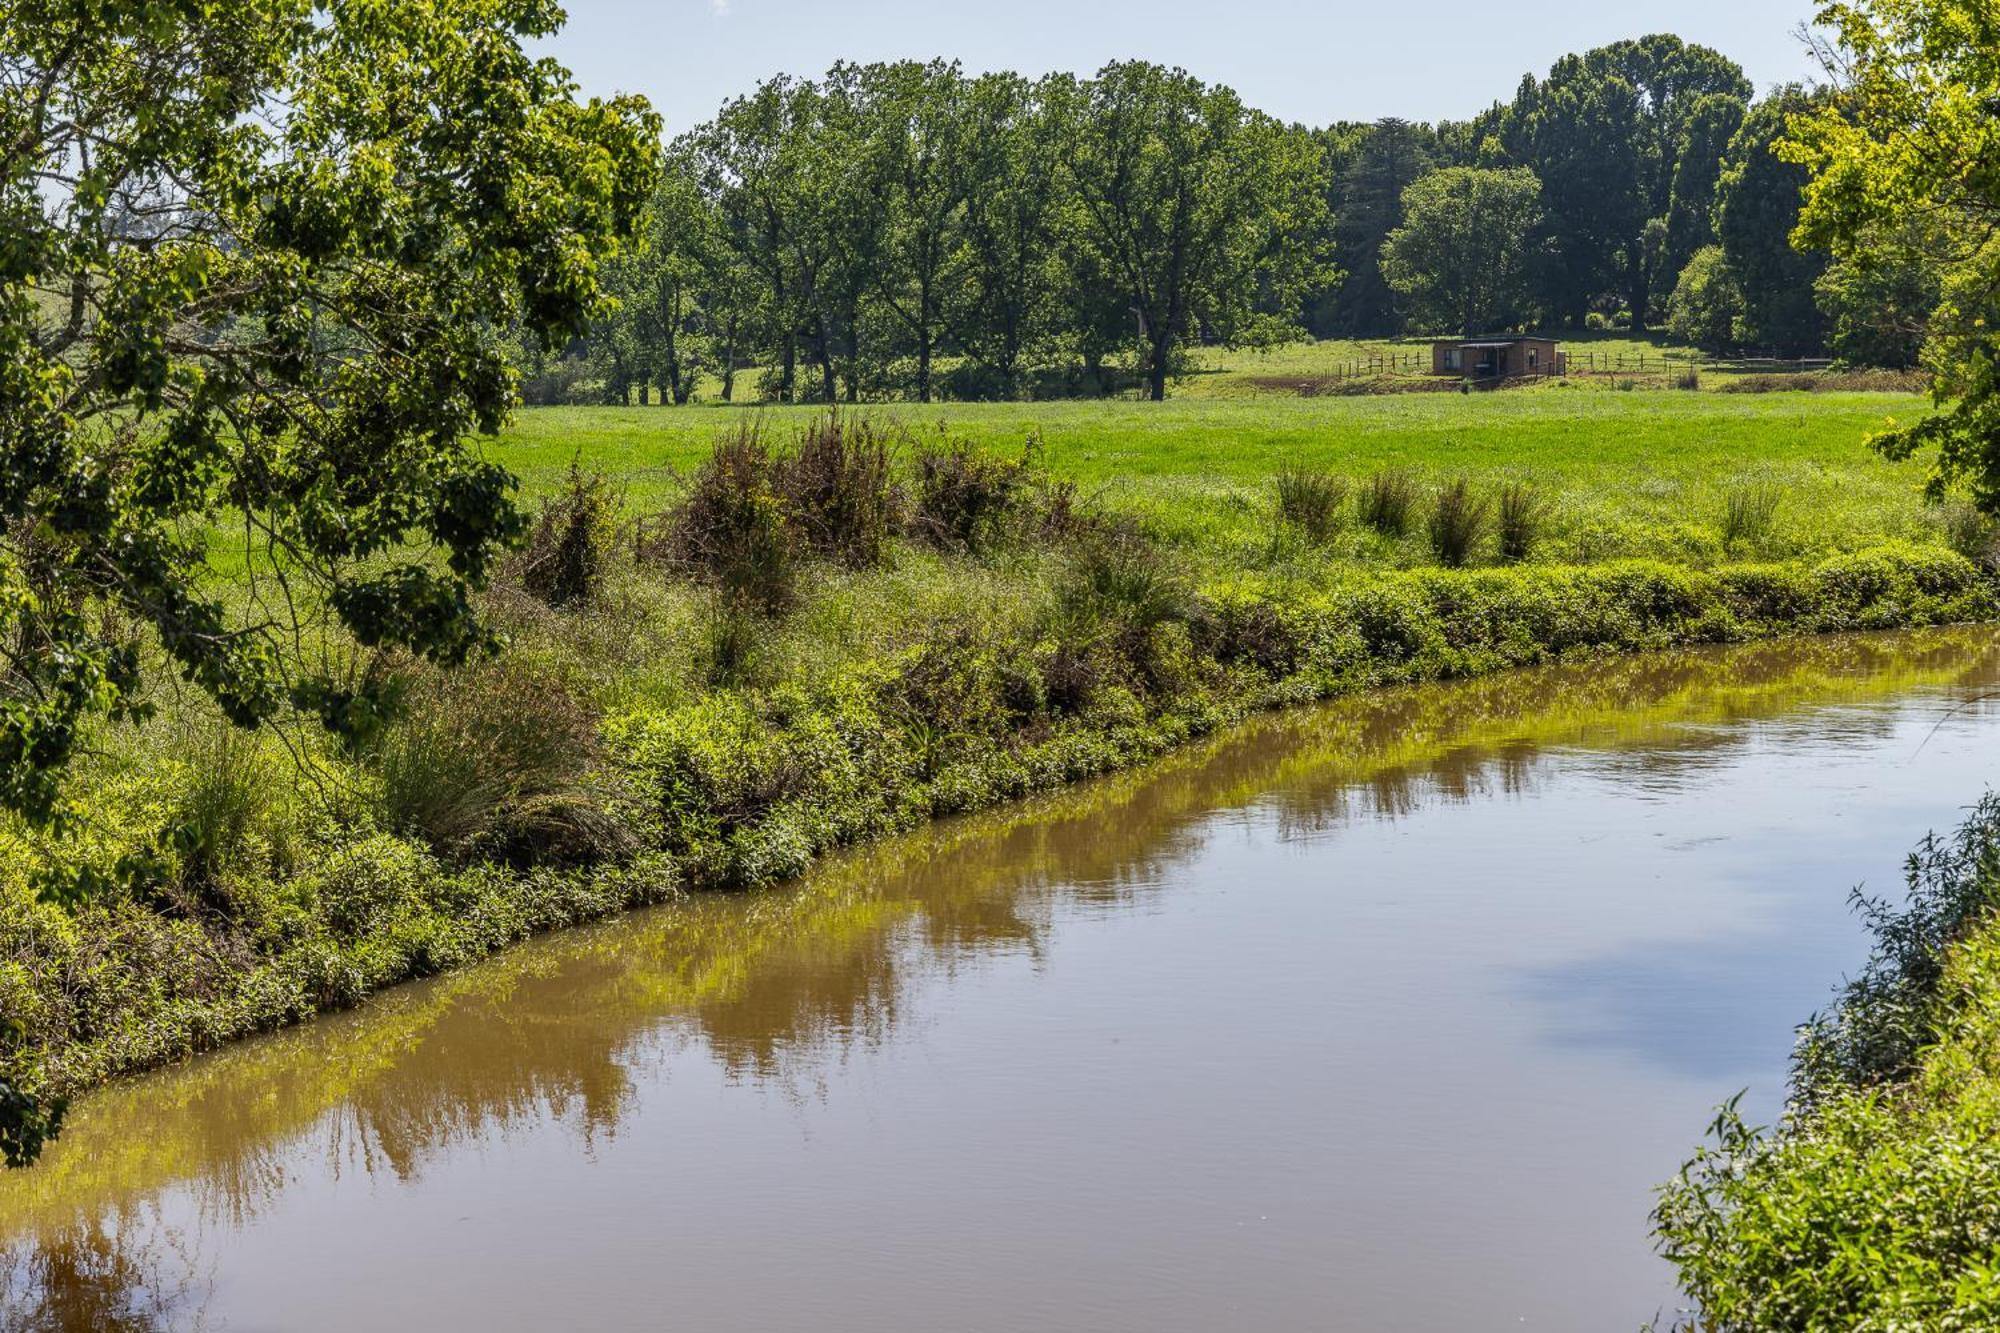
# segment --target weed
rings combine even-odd
[[[1773,529],[1778,508],[1782,498],[1782,491],[1776,484],[1766,481],[1745,481],[1732,485],[1726,495],[1721,527],[1721,534],[1725,547],[1732,548],[1745,543],[1755,544],[1766,539]]]
[[[573,458],[564,486],[541,506],[526,548],[516,557],[515,568],[522,586],[542,603],[558,609],[582,603],[593,595],[601,580],[607,554],[614,540],[618,499],[610,481],[600,473],[585,474]]]
[[[812,549],[853,569],[871,568],[882,562],[887,542],[900,526],[902,503],[894,481],[891,445],[887,433],[866,420],[829,413],[811,420],[801,431],[791,450],[776,462],[772,487],[785,503],[787,515]]]
[[[1349,487],[1346,479],[1332,472],[1289,464],[1277,474],[1274,482],[1280,516],[1299,529],[1311,542],[1323,544],[1330,540],[1338,528]]]
[[[1408,471],[1392,469],[1374,473],[1361,489],[1358,499],[1359,517],[1364,524],[1385,536],[1397,538],[1408,533],[1414,514],[1417,495],[1416,483]]]
[[[482,853],[512,860],[589,861],[622,849],[626,842],[590,802],[585,780],[598,752],[593,719],[563,689],[512,664],[471,667],[451,674],[426,675],[408,692],[405,714],[383,730],[372,752],[384,823],[395,831],[416,835],[442,854],[465,859]]]
[[[1546,502],[1536,490],[1525,482],[1513,481],[1503,485],[1498,495],[1496,514],[1500,557],[1504,562],[1517,563],[1528,559],[1540,537],[1547,510]]]
[[[1473,493],[1467,480],[1460,478],[1445,486],[1438,494],[1428,521],[1428,533],[1431,547],[1441,563],[1449,567],[1461,567],[1467,563],[1489,524],[1489,502]]]
[[[1035,450],[1033,441],[1021,460],[1010,462],[980,451],[961,439],[924,449],[917,456],[915,505],[912,526],[917,535],[939,549],[977,552],[992,546],[1017,508],[1031,471]]]
[[[1953,500],[1945,503],[1938,512],[1938,521],[1951,548],[1986,569],[2000,568],[2000,524],[1968,501]]]
[[[788,608],[796,598],[797,573],[792,533],[786,521],[783,502],[773,489],[773,461],[755,425],[744,425],[717,443],[709,459],[700,467],[666,531],[662,554],[671,562],[710,581],[722,591],[727,602],[773,615]]]

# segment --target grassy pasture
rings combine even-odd
[[[1107,507],[1144,514],[1160,534],[1219,556],[1233,550],[1243,559],[1272,536],[1272,477],[1288,465],[1325,469],[1357,482],[1382,469],[1409,469],[1426,485],[1461,475],[1484,487],[1525,480],[1553,501],[1546,559],[1572,561],[1645,554],[1704,564],[1725,553],[1703,533],[1720,525],[1732,489],[1761,481],[1782,489],[1783,502],[1763,554],[1806,555],[1845,549],[1882,537],[1918,538],[1936,529],[1919,496],[1923,466],[1884,461],[1864,445],[1870,433],[1926,410],[1924,400],[1899,394],[1695,394],[1671,391],[1616,393],[1554,388],[1497,394],[1112,402],[871,406],[855,410],[906,426],[918,440],[941,432],[1011,453],[1036,437],[1048,469]],[[572,460],[617,479],[637,511],[665,506],[720,435],[752,416],[776,443],[825,409],[803,407],[733,408],[527,408],[490,453],[521,476],[530,499],[560,482]],[[1423,550],[1354,540],[1336,549],[1350,558],[1421,564]]]

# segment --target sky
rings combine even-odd
[[[565,0],[571,22],[542,48],[570,66],[587,93],[638,92],[649,96],[674,134],[710,118],[722,102],[778,72],[815,76],[839,59],[957,58],[971,71],[1091,72],[1112,59],[1148,58],[1236,88],[1248,103],[1284,120],[1320,124],[1343,120],[1464,118],[1511,94],[1524,72],[1542,73],[1562,54],[1664,29],[1735,58],[1760,91],[1813,72],[1796,32],[1812,15],[1815,0],[1679,0],[1670,6],[1612,0],[1542,5],[1413,3],[1409,0],[767,0]]]

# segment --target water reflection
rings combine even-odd
[[[8,1328],[162,1328],[198,1325],[231,1268],[231,1245],[289,1199],[319,1196],[339,1181],[420,1182],[430,1168],[485,1151],[595,1158],[681,1080],[711,1070],[724,1085],[772,1087],[807,1106],[858,1060],[920,1033],[940,979],[1018,959],[1036,969],[1079,913],[1134,918],[1170,910],[1184,880],[1232,859],[1218,845],[1265,841],[1303,857],[1360,911],[1401,891],[1340,858],[1363,830],[1458,806],[1481,812],[1461,836],[1487,837],[1557,778],[1620,798],[1689,803],[1750,751],[1908,749],[1910,710],[1870,701],[1969,699],[1998,678],[1992,631],[1964,630],[1658,655],[1398,692],[1264,720],[1149,771],[983,817],[964,819],[834,861],[794,888],[750,898],[683,902],[531,945],[481,967],[385,995],[361,1011],[245,1045],[87,1098],[43,1165],[0,1179],[0,1283]],[[1797,980],[1758,966],[1772,935],[1849,928],[1817,898],[1801,926],[1764,866],[1759,884],[1770,918],[1741,937],[1664,951],[1652,937],[1518,970],[1513,990],[1544,1023],[1540,1041],[1617,1051],[1680,1075],[1712,1080],[1783,1059],[1747,1026],[1733,1043],[1731,1015],[1789,1002]],[[1256,985],[1227,954],[1184,979],[1189,986]],[[1194,1099],[1158,1113],[1189,1119],[1215,1110]],[[1824,890],[1821,864],[1780,874]],[[1328,1023],[1322,1006],[1299,1021]],[[365,1209],[339,1225],[367,1226]]]

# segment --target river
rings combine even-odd
[[[1647,1237],[1652,1192],[1692,1148],[1713,1106],[1740,1089],[1763,1120],[1779,1110],[1793,1029],[1866,952],[1848,889],[1898,890],[1904,853],[1982,793],[2000,732],[2000,635],[1985,629],[1842,638],[1619,659],[1377,695],[1266,718],[1145,771],[843,855],[782,891],[669,905],[524,946],[489,962],[84,1098],[41,1165],[0,1178],[0,1290],[8,1328],[996,1330],[1630,1330],[1675,1304],[1674,1284]]]

